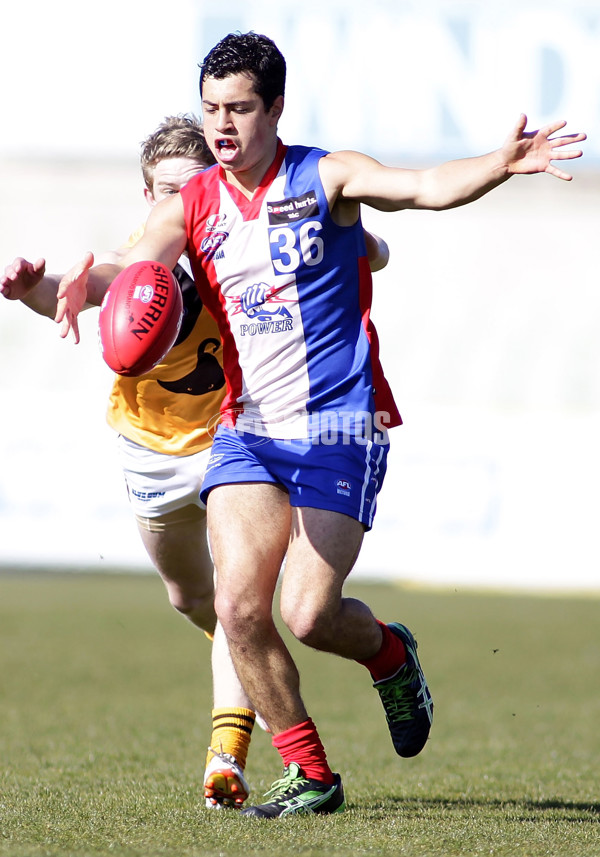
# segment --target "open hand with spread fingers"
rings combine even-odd
[[[57,311],[54,319],[56,323],[61,324],[60,336],[64,338],[72,331],[76,345],[80,340],[78,321],[78,316],[85,306],[87,299],[87,286],[89,271],[94,263],[94,257],[91,252],[87,252],[82,260],[72,267],[61,279],[57,293]]]
[[[551,136],[566,126],[566,121],[558,120],[535,131],[526,132],[527,118],[525,114],[521,114],[517,123],[503,145],[502,151],[510,174],[532,174],[546,172],[560,179],[567,181],[572,180],[572,175],[555,166],[552,161],[573,159],[581,157],[583,153],[581,149],[564,149],[563,147],[584,141],[586,137],[586,133],[574,133],[556,137]]]

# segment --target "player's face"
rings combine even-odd
[[[158,162],[154,168],[152,190],[146,189],[145,193],[148,203],[152,206],[166,197],[177,193],[196,174],[206,168],[207,164],[199,160],[185,157],[169,158]]]
[[[283,108],[283,96],[278,97],[270,110],[266,111],[263,100],[254,90],[254,81],[245,75],[237,74],[222,79],[206,78],[203,83],[202,103],[204,114],[203,124],[205,137],[210,148],[221,166],[243,180],[245,175],[251,184],[254,178],[260,180],[273,159],[277,144],[277,123]]]

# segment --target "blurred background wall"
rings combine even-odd
[[[167,114],[199,110],[198,64],[213,44],[229,31],[253,29],[273,37],[289,61],[286,107],[280,130],[283,141],[361,150],[396,165],[420,166],[497,149],[523,110],[533,128],[564,117],[570,131],[586,130],[585,159],[571,164],[575,181],[566,184],[548,176],[517,177],[474,205],[448,212],[364,213],[365,224],[389,240],[391,264],[375,278],[374,319],[381,337],[383,361],[406,423],[391,436],[393,449],[374,531],[367,536],[356,574],[433,584],[599,589],[600,373],[598,256],[600,167],[600,3],[587,0],[547,2],[501,0],[372,0],[369,4],[331,0],[229,2],[223,6],[188,0],[105,1],[97,10],[64,0],[49,4],[25,0],[0,14],[4,45],[0,55],[0,266],[17,256],[46,257],[49,271],[64,271],[88,249],[99,251],[120,244],[146,216],[138,164],[139,143]],[[16,304],[0,302],[0,394],[0,563],[76,568],[149,567],[135,531],[104,412],[112,376],[98,354],[95,310],[82,317],[83,343],[60,340],[56,326]]]

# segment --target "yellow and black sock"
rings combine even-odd
[[[245,769],[248,751],[255,720],[255,712],[245,708],[220,708],[212,710],[212,732],[210,744],[210,748],[218,753],[226,753],[232,755],[243,770]],[[214,755],[209,748],[207,759],[207,764]]]

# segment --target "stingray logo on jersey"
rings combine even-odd
[[[275,333],[293,330],[293,319],[291,314],[284,304],[296,303],[291,299],[282,298],[279,293],[283,287],[278,288],[261,282],[248,287],[241,296],[234,298],[235,308],[232,314],[234,316],[243,312],[252,323],[240,325],[240,332],[242,336],[250,335],[250,336]]]
[[[301,196],[289,198],[280,201],[268,202],[267,209],[269,217],[269,225],[280,225],[298,221],[303,219],[319,217],[319,205],[314,191],[309,191]]]

